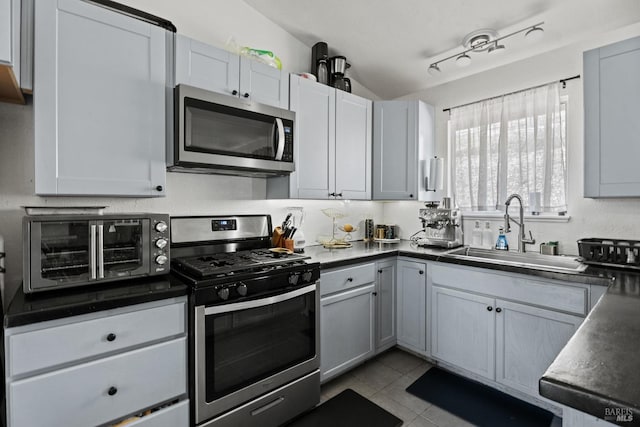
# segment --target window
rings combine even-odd
[[[505,200],[510,194],[519,193],[528,204],[530,192],[540,192],[541,212],[563,212],[567,210],[566,199],[567,173],[566,138],[566,100],[559,97],[559,83],[548,85],[452,109],[450,120],[451,167],[453,190],[458,206],[463,210],[484,211],[502,210]]]

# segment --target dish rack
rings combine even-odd
[[[634,240],[603,239],[601,238],[587,238],[578,240],[578,244],[579,254],[585,264],[619,267],[623,268],[640,270],[640,241]]]

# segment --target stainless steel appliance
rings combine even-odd
[[[426,202],[424,208],[419,210],[419,217],[422,223],[422,235],[414,239],[420,246],[434,246],[450,248],[458,247],[463,245],[463,237],[461,216],[459,210],[450,206],[450,203],[443,203],[449,207],[440,207],[438,202]]]
[[[295,254],[285,255],[270,251],[271,219],[269,215],[246,215],[248,216],[176,217],[171,218],[172,274],[191,285],[191,333],[193,337],[190,376],[193,418],[197,426],[278,426],[318,403],[320,394],[319,365],[319,299],[318,294],[319,264],[307,262],[304,256]]]
[[[253,102],[244,99],[216,93],[185,85],[178,85],[175,90],[175,136],[173,144],[167,149],[167,162],[170,170],[181,170],[190,172],[213,173],[261,177],[286,175],[294,171],[293,151],[294,143],[294,112]]]
[[[23,217],[23,286],[25,294],[53,289],[73,287],[153,275],[165,274],[169,272],[169,215],[160,214],[77,215],[49,215],[27,216]]]
[[[312,47],[311,64],[311,73],[317,77],[317,81],[322,84],[328,84],[329,80],[328,65],[328,46],[326,42],[318,42]]]

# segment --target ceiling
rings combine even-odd
[[[331,55],[338,54],[346,56],[352,65],[348,75],[383,99],[392,99],[452,80],[564,46],[609,30],[640,22],[640,0],[485,0],[481,2],[465,0],[326,0],[320,1],[298,0],[243,0],[248,4],[310,47],[318,41],[327,41]],[[486,28],[497,30],[500,37],[541,21],[545,21],[545,37],[536,43],[529,42],[520,34],[503,41],[507,51],[499,54],[471,53],[472,64],[464,68],[457,67],[454,60],[441,63],[441,76],[434,77],[427,74],[427,68],[433,62],[462,51],[461,43],[465,35],[476,30]]]

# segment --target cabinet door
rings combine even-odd
[[[584,53],[585,164],[585,197],[613,197],[640,196],[640,170],[637,166],[637,160],[640,156],[640,145],[637,141],[640,130],[640,123],[637,119],[640,114],[640,78],[637,72],[640,68],[640,37],[627,40]]]
[[[377,326],[376,331],[376,350],[379,352],[388,348],[396,344],[396,264],[395,260],[378,262],[377,266],[376,301]]]
[[[334,169],[335,147],[335,89],[291,74],[290,78],[291,108],[296,114],[294,134],[294,154],[296,171],[291,175],[291,198],[312,199],[327,199],[335,187],[335,173]]]
[[[12,0],[0,0],[0,63],[11,64],[12,60]]]
[[[374,103],[374,120],[373,161],[374,165],[373,176],[373,200],[417,200],[417,169],[418,165],[417,152],[418,127],[417,118],[417,103],[406,101],[383,101]]]
[[[426,267],[424,263],[403,261],[398,261],[397,298],[397,340],[399,344],[417,352],[422,353],[426,353]]]
[[[372,101],[337,89],[336,94],[335,127],[335,192],[345,199],[371,200],[371,154],[372,142],[371,135],[372,113]]]
[[[238,95],[240,90],[240,60],[239,56],[229,52],[181,35],[176,35],[175,70],[176,84],[185,84],[215,92],[230,95]]]
[[[374,295],[375,285],[372,284],[321,299],[321,348],[321,380],[326,380],[371,357],[375,352],[374,322]]]
[[[35,94],[34,100],[35,122],[35,190],[39,195],[90,195],[163,196],[166,176],[165,152],[166,136],[165,120],[166,48],[167,32],[161,28],[80,0],[35,0]]]
[[[579,317],[535,307],[496,299],[496,381],[529,394],[538,398],[538,382],[540,378],[577,329],[583,319]]]
[[[240,96],[251,100],[252,101],[285,109],[289,109],[289,74],[275,68],[246,57],[242,57],[240,69]]]
[[[482,296],[441,287],[433,285],[431,293],[432,313],[432,354],[434,358],[438,359],[490,379],[494,380],[495,344],[495,328],[494,299]]]

